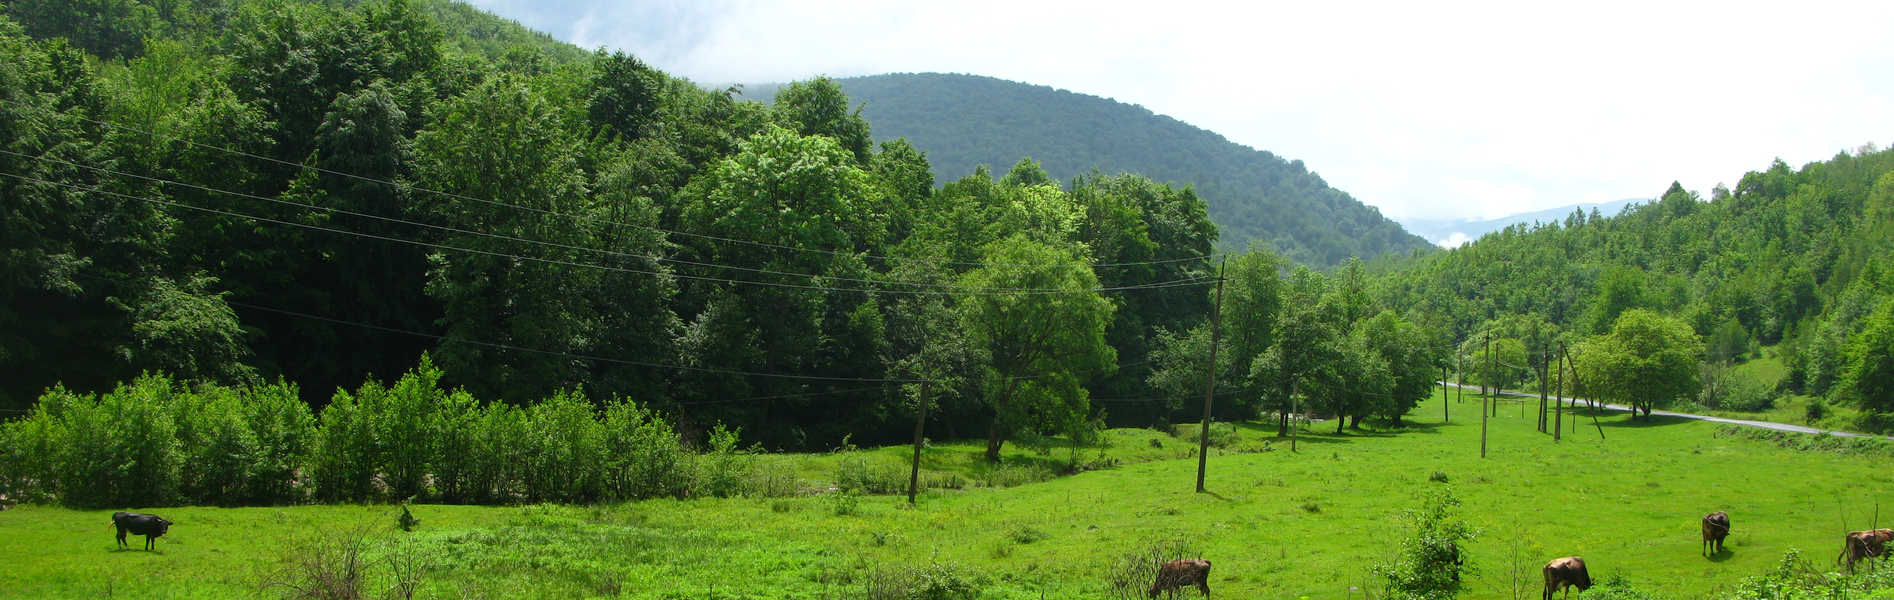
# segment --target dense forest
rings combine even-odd
[[[1894,181],[1894,152],[1869,145],[1795,170],[1778,159],[1765,170],[1746,173],[1732,189],[1719,184],[1707,197],[1674,184],[1652,202],[1634,205],[1614,217],[1576,211],[1559,221],[1507,227],[1461,249],[1374,262],[1376,297],[1391,307],[1427,318],[1467,343],[1468,356],[1489,336],[1515,344],[1516,381],[1532,381],[1547,352],[1607,334],[1634,312],[1638,321],[1671,321],[1697,349],[1692,372],[1676,372],[1687,388],[1661,394],[1688,407],[1746,410],[1764,409],[1784,394],[1804,395],[1862,410],[1854,428],[1888,430],[1887,413],[1894,412],[1894,389],[1887,383],[1894,370]],[[1766,347],[1787,366],[1782,382],[1746,380],[1728,367],[1761,355]]]
[[[944,179],[964,175],[979,165],[1007,165],[1023,156],[1035,159],[1056,179],[1066,180],[1092,171],[1137,173],[1179,185],[1189,185],[1207,203],[1210,217],[1220,227],[1222,248],[1242,249],[1252,240],[1267,240],[1279,254],[1320,269],[1339,265],[1351,256],[1369,257],[1430,247],[1425,239],[1410,234],[1375,209],[1334,188],[1301,162],[1231,142],[1222,136],[1137,106],[1064,90],[973,75],[924,73],[879,75],[836,80],[861,107],[878,140],[902,138],[928,153],[936,175]],[[747,93],[766,98],[772,89],[763,86]]]
[[[722,423],[769,448],[827,448],[851,435],[862,443],[909,433],[921,380],[935,381],[933,422],[952,435],[985,435],[996,445],[1120,417],[1148,422],[1167,411],[1149,377],[1163,335],[1202,323],[1210,307],[1210,256],[1218,235],[1199,196],[1140,176],[1094,173],[1058,181],[1031,160],[998,174],[982,169],[937,187],[928,156],[900,139],[873,144],[871,129],[839,86],[825,78],[788,85],[768,105],[667,75],[626,54],[575,51],[460,4],[399,1],[360,3],[233,2],[162,6],[122,0],[84,3],[13,1],[0,25],[0,273],[0,410],[24,411],[49,388],[102,393],[147,371],[192,385],[292,385],[315,408],[366,382],[390,383],[428,356],[447,385],[489,402],[527,403],[569,392],[602,403],[618,397],[662,410],[683,431],[705,432]],[[1102,411],[1089,398],[1132,399]]]

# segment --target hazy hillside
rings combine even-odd
[[[1206,201],[1226,247],[1242,247],[1255,237],[1270,240],[1288,257],[1323,267],[1356,255],[1371,257],[1387,252],[1403,252],[1428,246],[1427,240],[1408,233],[1377,210],[1331,187],[1302,163],[1231,142],[1220,135],[1134,105],[1053,88],[979,76],[929,73],[880,75],[839,80],[854,102],[862,103],[877,140],[904,138],[927,152],[938,181],[958,179],[984,163],[1001,172],[1022,156],[1034,157],[1054,178],[1067,179],[1095,168],[1107,172],[1132,172],[1179,184],[1192,184]],[[768,87],[751,90],[750,97],[769,95]]]
[[[1487,233],[1498,231],[1510,225],[1560,221],[1569,216],[1575,210],[1590,212],[1595,210],[1602,216],[1615,216],[1632,203],[1644,202],[1649,199],[1625,199],[1603,203],[1579,203],[1538,211],[1514,214],[1496,219],[1477,221],[1454,219],[1426,219],[1416,218],[1398,219],[1399,223],[1410,232],[1442,246],[1453,247],[1468,241],[1476,240]]]

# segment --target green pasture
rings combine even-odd
[[[1479,458],[1481,423],[1473,394],[1443,424],[1439,398],[1416,410],[1405,430],[1334,433],[1332,423],[1314,423],[1293,452],[1271,427],[1247,425],[1209,459],[1208,494],[1194,494],[1194,442],[1147,430],[1114,430],[1112,449],[1082,451],[1080,461],[1102,468],[1038,483],[927,492],[915,508],[896,496],[849,497],[826,491],[826,478],[851,456],[890,465],[905,458],[899,447],[861,453],[768,457],[800,476],[811,493],[802,497],[643,502],[591,507],[416,506],[420,529],[404,534],[393,526],[398,506],[316,506],[223,509],[197,507],[154,510],[177,523],[155,552],[115,550],[108,512],[28,506],[0,513],[0,598],[220,598],[253,596],[286,565],[346,533],[366,532],[371,593],[389,591],[385,557],[406,552],[432,565],[417,598],[859,598],[880,581],[930,582],[940,590],[974,589],[980,598],[1106,598],[1105,582],[1130,554],[1176,545],[1214,562],[1211,585],[1219,598],[1346,599],[1379,589],[1369,568],[1392,560],[1408,528],[1401,516],[1426,489],[1449,485],[1463,502],[1458,514],[1485,532],[1464,549],[1478,569],[1466,598],[1511,598],[1536,594],[1539,566],[1552,557],[1583,555],[1596,578],[1616,574],[1671,598],[1698,598],[1771,567],[1792,547],[1821,564],[1833,558],[1843,530],[1868,528],[1894,479],[1888,459],[1791,450],[1744,439],[1715,436],[1716,425],[1681,419],[1630,422],[1617,413],[1600,417],[1604,440],[1588,416],[1557,445],[1508,402],[1488,424],[1488,457]],[[930,477],[982,478],[981,442],[934,444],[927,452]],[[1699,555],[1698,516],[1716,509],[1729,512],[1734,524],[1728,552],[1708,559]],[[1072,462],[1068,449],[1013,452],[1013,468],[1052,468]]]

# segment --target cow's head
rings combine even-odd
[[[172,523],[172,522],[162,518],[157,518],[156,521],[157,525],[156,532],[151,536],[154,537],[161,536],[168,533],[168,528]]]

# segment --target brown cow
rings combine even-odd
[[[1545,580],[1545,587],[1542,600],[1551,600],[1556,591],[1563,589],[1569,599],[1570,588],[1575,586],[1582,592],[1591,587],[1592,583],[1583,560],[1578,557],[1565,557],[1552,560],[1543,569]]]
[[[1162,592],[1171,592],[1174,596],[1175,590],[1188,586],[1194,586],[1202,592],[1207,600],[1211,594],[1206,581],[1212,564],[1208,561],[1200,559],[1181,559],[1168,562],[1161,566],[1155,582],[1148,590],[1149,597],[1155,598]]]
[[[1890,541],[1894,541],[1894,529],[1877,529],[1867,531],[1851,532],[1845,536],[1843,553],[1838,557],[1837,562],[1845,562],[1844,567],[1851,572],[1855,563],[1863,559],[1879,557],[1886,559],[1885,545]]]
[[[1702,531],[1702,540],[1704,548],[1704,555],[1709,556],[1721,553],[1724,549],[1724,542],[1730,530],[1731,525],[1727,514],[1721,510],[1704,516],[1701,523]]]

